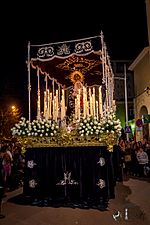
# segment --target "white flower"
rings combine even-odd
[[[57,133],[56,131],[59,131],[59,127],[57,123],[52,123],[51,121],[41,120],[43,119],[37,120],[33,120],[32,122],[26,121],[26,119],[22,117],[18,124],[14,124],[16,125],[11,129],[13,135],[20,135],[37,136],[49,136],[52,130],[55,130],[55,136]]]

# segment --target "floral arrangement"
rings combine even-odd
[[[108,150],[108,151],[112,152],[113,151],[113,147],[116,143],[121,134],[121,123],[119,119],[117,119],[115,114],[112,109],[111,111],[106,114],[99,120],[95,117],[89,117],[85,119],[82,118],[79,123],[77,128],[77,132],[81,139],[82,139],[82,143],[83,142],[91,141],[89,142],[93,144],[92,145],[96,144],[100,143],[98,144],[106,145]]]
[[[109,111],[104,117],[99,120],[98,121],[96,117],[89,117],[85,119],[81,119],[77,129],[78,130],[78,134],[82,137],[86,137],[93,136],[100,137],[105,134],[112,134],[118,136],[121,134],[121,123],[119,119],[117,119],[115,114],[113,111]]]
[[[21,119],[19,123],[15,125],[12,129],[12,135],[16,137],[24,146],[33,146],[31,147],[38,146],[72,146],[76,145],[80,146],[84,145],[85,146],[90,144],[95,145],[107,145],[109,150],[112,151],[113,147],[121,133],[121,124],[119,119],[117,119],[115,114],[112,110],[106,114],[99,120],[95,117],[81,118],[79,122],[74,120],[65,126],[59,126],[59,124],[50,120],[41,119],[39,120],[34,120],[30,122],[23,117]]]
[[[23,117],[22,117],[18,124],[14,124],[16,125],[11,129],[13,137],[14,136],[26,136],[31,137],[29,136],[38,137],[51,137],[56,136],[57,132],[59,131],[59,127],[57,123],[52,123],[52,121],[43,119],[38,120],[34,120],[31,122],[30,122]]]

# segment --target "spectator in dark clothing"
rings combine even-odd
[[[123,157],[121,149],[122,148],[118,145],[114,145],[113,152],[113,156],[114,168],[114,172],[115,180],[121,182],[123,181],[123,160],[122,156]]]
[[[3,158],[3,153],[4,152],[0,151],[0,186],[4,187],[2,186],[4,186],[4,181],[2,173],[3,169],[3,164],[2,166]]]

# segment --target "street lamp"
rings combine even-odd
[[[124,64],[124,77],[114,77],[114,79],[123,80],[124,80],[124,87],[125,101],[125,118],[126,126],[128,126],[128,106],[127,91],[127,81],[126,83],[127,77],[126,68],[126,64]],[[127,141],[129,141],[129,135],[127,132],[126,135]]]
[[[15,105],[12,105],[11,107],[11,111],[14,117],[16,115],[17,111],[17,109]]]
[[[16,108],[13,104],[11,107],[12,110],[15,110]]]

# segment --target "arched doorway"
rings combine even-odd
[[[149,135],[149,125],[148,127],[149,124],[148,123],[144,123],[144,119],[143,122],[143,137],[147,139],[148,139]],[[143,115],[148,115],[148,111],[146,106],[142,106],[140,110],[140,118],[143,118],[145,116]]]

